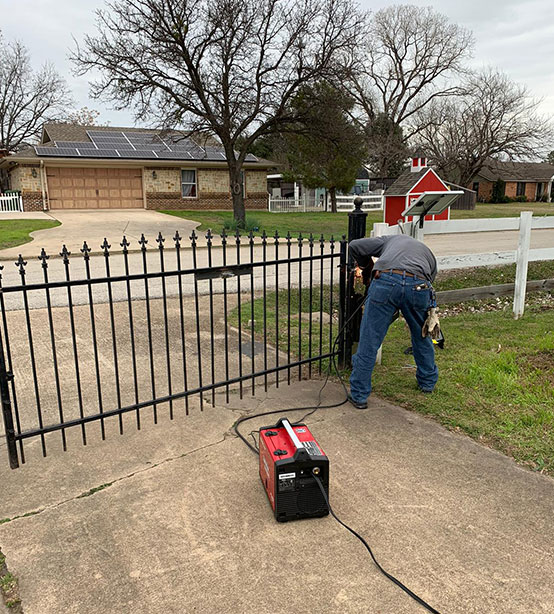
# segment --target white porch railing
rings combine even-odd
[[[21,195],[17,194],[12,194],[8,195],[0,195],[0,212],[23,212],[23,204]]]

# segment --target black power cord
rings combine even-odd
[[[321,395],[328,382],[330,376],[332,364],[344,390],[346,395],[348,394],[346,387],[336,363],[335,358],[335,349],[339,339],[345,328],[361,308],[365,302],[363,300],[350,317],[344,324],[336,336],[333,345],[332,354],[327,373],[324,383],[320,389],[318,403],[316,406],[308,407],[297,407],[278,410],[243,417],[238,419],[235,423],[233,427],[236,434],[255,454],[259,455],[259,451],[255,444],[254,433],[259,432],[255,430],[250,432],[250,435],[254,441],[254,446],[241,434],[238,428],[241,423],[260,417],[265,416],[303,410],[310,410],[307,414],[292,424],[297,424],[320,409],[334,408],[344,405],[348,400],[347,396],[342,402],[328,405],[321,405]],[[386,571],[377,561],[370,547],[364,539],[354,530],[343,522],[336,516],[331,507],[325,490],[319,478],[313,475],[323,495],[325,501],[331,514],[336,521],[361,541],[368,551],[379,571],[421,605],[433,614],[440,614],[440,612],[428,604],[421,598],[391,574]]]
[[[363,537],[342,521],[340,519],[334,512],[330,505],[324,486],[318,476],[313,475],[320,489],[329,510],[335,520],[361,541],[370,554],[373,561],[381,573],[385,576],[431,613],[436,614],[440,614],[440,612],[431,606],[391,574],[386,571],[379,563],[375,557],[370,547]]]
[[[319,391],[318,398],[318,404],[314,406],[288,408],[241,417],[234,423],[233,428],[236,434],[255,454],[259,454],[259,450],[246,439],[239,431],[239,425],[245,422],[259,417],[296,411],[309,411],[302,418],[293,424],[299,423],[319,409],[335,408],[344,405],[348,400],[347,396],[348,392],[335,360],[335,348],[342,334],[346,327],[362,307],[364,302],[363,300],[360,304],[343,325],[336,336],[332,347],[331,358],[328,368],[325,380]],[[331,365],[332,365],[340,381],[345,393],[345,399],[338,403],[327,405],[321,405],[321,395],[328,382],[331,371]],[[251,431],[250,436],[253,436],[256,431]]]

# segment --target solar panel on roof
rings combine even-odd
[[[56,141],[55,146],[59,148],[78,148],[83,149],[87,148],[92,149],[96,149],[96,145],[91,142],[85,142],[63,141]]]
[[[157,159],[156,153],[151,150],[147,151],[122,150],[121,150],[119,150],[120,156],[123,158],[149,159]]]
[[[69,157],[79,157],[80,155],[76,148],[70,148],[46,147],[42,147],[38,146],[34,148],[37,154],[37,155],[46,156]]]
[[[162,159],[187,160],[194,159],[190,152],[179,152],[161,151],[157,153],[159,158]]]
[[[130,141],[136,143],[160,143],[161,141],[160,137],[155,133],[133,133],[123,132],[122,134]]]
[[[98,144],[101,143],[113,142],[114,143],[123,143],[129,145],[131,144],[126,140],[127,139],[108,136],[109,137],[99,137],[94,139],[94,142]]]
[[[120,157],[118,151],[114,149],[98,149],[94,150],[87,150],[81,154],[85,157],[96,157],[101,158],[106,157],[106,158],[110,157],[115,158]]]
[[[165,145],[161,144],[134,144],[135,146],[135,150],[140,151],[169,151],[169,150]]]

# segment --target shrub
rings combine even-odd
[[[241,229],[241,232],[258,231],[260,227],[260,223],[256,218],[247,216],[244,229]],[[233,218],[234,219],[225,220],[223,226],[226,231],[231,231],[235,232],[237,229],[237,221]]]
[[[491,203],[505,203],[509,201],[505,195],[505,187],[506,185],[504,181],[498,178],[493,185]]]

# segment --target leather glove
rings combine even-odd
[[[362,270],[357,266],[354,271],[353,287],[354,293],[364,296],[365,292],[365,286],[363,280],[362,274]]]
[[[438,339],[440,336],[440,324],[439,319],[436,308],[433,307],[428,310],[428,316],[423,326],[422,331],[422,337],[430,336],[433,339]]]

